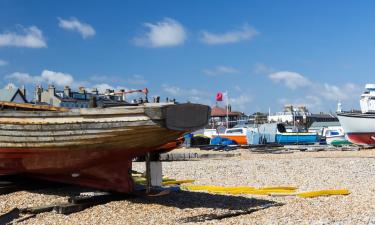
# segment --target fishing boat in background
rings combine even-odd
[[[274,143],[286,145],[291,144],[313,144],[319,142],[320,138],[318,134],[314,132],[287,132],[285,125],[282,123],[268,123],[258,126],[260,127],[256,130],[249,131],[247,135],[248,144],[259,144]]]
[[[247,143],[247,128],[245,127],[236,127],[234,128],[226,129],[224,133],[222,134],[220,134],[216,135],[221,137],[222,138],[226,138],[235,141],[237,144],[242,145],[246,145]],[[215,137],[214,135],[213,137]]]
[[[70,109],[39,105],[0,102],[1,109],[0,114],[0,175],[23,174],[50,180],[127,193],[133,190],[134,185],[131,175],[132,159],[150,152],[164,152],[176,148],[181,142],[180,136],[204,127],[208,122],[210,114],[210,107],[198,104],[149,103],[127,106],[121,106],[105,108],[92,108]]]
[[[340,112],[340,109],[337,115],[339,120],[347,136],[349,141],[359,145],[370,146],[375,146],[375,84],[366,84],[364,93],[361,96],[360,102],[361,112]]]

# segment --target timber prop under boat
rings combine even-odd
[[[161,152],[171,150],[178,146],[178,139],[185,133],[193,131],[203,127],[207,124],[210,113],[210,108],[204,105],[196,104],[173,104],[148,103],[138,106],[125,106],[106,108],[73,109],[69,110],[54,108],[47,112],[45,108],[31,109],[36,111],[0,111],[0,175],[15,174],[22,173],[51,180],[76,184],[91,187],[130,193],[133,189],[133,182],[130,175],[131,167],[131,161],[134,157],[141,156],[149,152]]]

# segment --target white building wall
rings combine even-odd
[[[273,121],[278,122],[286,122],[284,123],[289,122],[289,123],[293,122],[293,115],[270,115],[269,117],[268,115],[268,120],[269,122]]]
[[[25,103],[24,99],[23,99],[19,93],[17,93],[17,94],[13,100],[13,102],[18,103]]]

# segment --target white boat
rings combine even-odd
[[[322,137],[325,137],[326,139],[327,144],[331,145],[333,141],[342,141],[346,140],[344,129],[340,126],[330,126],[328,127],[324,127],[322,133]]]
[[[361,112],[338,112],[337,115],[340,122],[349,140],[350,141],[358,145],[375,146],[375,84],[366,84],[364,93],[361,95],[360,104],[361,108]]]

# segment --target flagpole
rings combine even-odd
[[[228,91],[226,91],[226,104],[227,102],[226,107],[226,112],[227,116],[226,114],[227,130],[229,127],[229,100]]]

